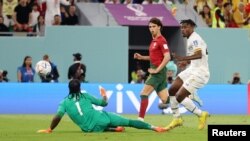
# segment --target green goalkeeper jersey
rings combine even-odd
[[[102,111],[95,110],[92,105],[93,104],[97,105],[98,106],[106,106],[107,104],[107,102],[101,99],[98,99],[94,97],[87,93],[81,93],[79,98],[77,101],[75,97],[71,99],[71,95],[70,95],[60,102],[60,104],[57,111],[57,115],[61,117],[63,117],[63,116],[65,113],[66,112],[73,122],[79,126],[83,131],[87,132],[92,130],[103,113]]]

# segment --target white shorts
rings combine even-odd
[[[206,84],[207,84],[208,80],[209,80],[210,76],[209,72],[201,69],[187,69],[185,70],[178,74],[178,75],[183,82],[183,85],[182,86],[186,89],[192,94],[198,90],[198,89],[202,87]]]

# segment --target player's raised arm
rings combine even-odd
[[[105,102],[107,102],[107,97],[106,90],[101,86],[99,86],[99,90],[100,94]]]
[[[92,104],[94,104],[98,106],[103,106],[103,107],[108,105],[106,93],[106,91],[103,87],[99,86],[99,90],[100,94],[102,97],[102,99],[98,99],[89,94],[85,93],[84,95],[90,100]]]

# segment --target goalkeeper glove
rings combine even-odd
[[[102,97],[106,97],[106,90],[101,86],[99,86],[99,90],[100,94]]]

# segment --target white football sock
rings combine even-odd
[[[175,118],[179,118],[180,116],[179,108],[179,104],[178,101],[177,101],[175,96],[169,96],[170,98],[170,106],[173,113],[173,117]]]
[[[201,116],[202,111],[196,106],[190,98],[186,97],[181,103],[186,109],[195,114],[199,116]]]

